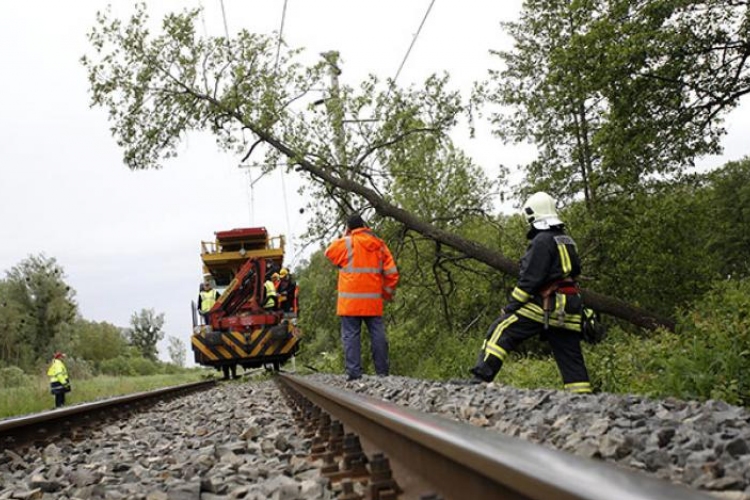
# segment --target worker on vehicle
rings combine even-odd
[[[274,310],[278,308],[278,296],[276,288],[276,284],[279,280],[279,274],[273,271],[269,276],[267,273],[267,277],[264,283],[264,298],[262,306],[265,309],[270,310]]]
[[[55,409],[64,406],[65,402],[65,394],[71,390],[69,378],[66,366],[62,361],[65,356],[62,352],[56,352],[53,357],[51,364],[48,369],[47,374],[50,380],[50,391],[55,397]]]
[[[205,280],[201,286],[202,290],[200,291],[198,301],[198,309],[206,324],[209,324],[208,313],[217,301],[220,295],[218,291],[214,289],[210,280]]]
[[[581,274],[581,265],[575,242],[564,230],[564,224],[558,217],[554,200],[548,193],[538,192],[530,197],[523,206],[523,214],[530,226],[527,235],[530,242],[525,255],[521,258],[519,279],[511,294],[511,301],[502,311],[501,315],[489,328],[476,365],[469,371],[475,376],[471,383],[491,382],[498,373],[510,352],[516,350],[523,341],[535,335],[540,335],[549,342],[566,390],[576,393],[591,393],[591,387],[580,345],[581,339],[582,298],[576,279]]]
[[[292,276],[289,272],[287,268],[282,268],[279,273],[280,279],[277,288],[277,293],[279,297],[279,304],[281,308],[285,313],[292,312],[294,309],[296,286],[297,287],[296,283]]]

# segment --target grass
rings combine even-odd
[[[205,373],[201,370],[196,370],[188,373],[164,375],[157,375],[133,377],[123,377],[101,376],[83,380],[72,380],[72,391],[66,395],[66,405],[70,405],[171,386],[203,380]],[[54,405],[54,396],[50,394],[48,378],[38,377],[33,384],[11,388],[0,388],[0,418],[30,414],[53,409]]]

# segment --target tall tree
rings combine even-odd
[[[156,314],[153,309],[142,309],[140,312],[132,314],[130,323],[131,327],[128,333],[129,341],[132,346],[138,348],[144,358],[156,361],[158,357],[157,343],[163,339],[165,334],[162,329],[164,322],[164,313]]]
[[[531,141],[539,147],[540,157],[528,166],[527,186],[546,189],[562,197],[583,196],[592,211],[599,197],[636,190],[655,175],[661,177],[680,174],[697,156],[720,152],[719,140],[724,131],[721,118],[738,104],[740,97],[750,92],[750,30],[748,2],[711,0],[525,0],[520,21],[502,24],[514,40],[513,50],[495,52],[505,67],[491,73],[496,86],[486,95],[493,102],[508,108],[494,115],[497,133],[507,141]]]
[[[537,146],[540,156],[527,167],[526,184],[551,192],[558,197],[581,192],[590,207],[594,206],[602,180],[598,154],[594,146],[594,138],[604,119],[606,108],[603,98],[596,88],[595,76],[584,68],[591,63],[582,56],[582,47],[572,42],[577,35],[586,31],[592,21],[600,12],[595,1],[541,0],[526,0],[519,21],[501,24],[514,40],[512,51],[491,51],[500,58],[504,65],[502,70],[490,70],[495,85],[486,96],[490,101],[505,107],[507,111],[493,115],[494,131],[507,142],[531,142]]]
[[[171,362],[175,365],[181,367],[185,367],[186,357],[186,348],[185,343],[178,338],[174,336],[168,336],[168,352]]]
[[[96,322],[80,319],[74,324],[73,349],[76,357],[97,363],[105,360],[112,359],[125,354],[127,347],[127,342],[122,329],[106,322]]]
[[[6,281],[0,279],[0,365],[12,365],[27,368],[31,366],[35,358],[35,353],[27,340],[35,336],[33,323],[29,314],[18,301],[11,299],[15,297],[12,286]]]
[[[63,269],[54,258],[48,258],[43,255],[31,255],[6,273],[4,308],[9,314],[6,324],[13,337],[29,347],[32,360],[47,359],[54,349],[63,349],[68,347],[70,328],[77,315],[77,306],[74,299],[76,293],[65,281],[65,274]]]
[[[320,107],[300,105],[313,89],[323,87],[327,70],[337,71],[335,56],[308,68],[294,62],[295,51],[283,52],[276,64],[276,40],[242,31],[234,39],[198,37],[195,30],[198,11],[166,15],[161,34],[152,37],[145,8],[139,7],[129,21],[111,20],[106,12],[99,15],[98,24],[89,35],[95,54],[83,57],[83,65],[88,69],[93,105],[108,108],[113,133],[124,150],[125,163],[132,169],[159,167],[164,160],[175,156],[178,143],[188,132],[209,131],[216,136],[220,147],[243,153],[246,160],[260,145],[265,145],[265,165],[277,165],[281,158],[306,175],[312,213],[317,214],[310,235],[329,235],[341,222],[329,214],[369,207],[382,217],[396,219],[407,230],[414,231],[502,271],[516,276],[518,268],[514,261],[486,247],[414,215],[394,202],[389,190],[394,186],[391,168],[405,166],[391,151],[394,145],[410,139],[433,143],[437,149],[451,146],[448,134],[467,110],[458,93],[449,89],[447,77],[430,76],[420,88],[403,90],[370,76],[357,90],[344,86],[329,95],[338,105],[326,107],[330,113],[341,113],[357,125],[341,127],[343,120],[333,118]],[[588,301],[595,307],[643,326],[672,325],[672,321],[605,296],[587,290]],[[242,144],[240,130],[256,138],[251,145]],[[338,150],[343,146],[346,150],[343,157]]]

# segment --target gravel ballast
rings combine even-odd
[[[315,374],[310,379],[429,413],[436,414],[584,457],[613,463],[680,484],[709,492],[717,498],[750,500],[750,411],[718,401],[688,402],[674,399],[654,400],[643,397],[608,394],[578,395],[556,390],[523,390],[494,384],[466,385],[420,380],[394,376],[386,377],[365,376],[360,381],[346,382],[342,376]]]
[[[52,444],[0,451],[0,500],[95,499],[181,500],[266,499],[286,500],[336,497],[309,458],[310,440],[303,438],[293,422],[291,410],[276,383],[267,380],[230,383],[161,404],[120,422],[89,431],[83,440],[58,439]],[[715,400],[702,403],[605,394],[577,395],[551,390],[523,390],[491,384],[475,386],[397,377],[364,376],[360,381],[346,382],[343,376],[315,374],[309,379],[441,416],[592,459],[604,461],[705,491],[718,498],[750,500],[750,412]]]

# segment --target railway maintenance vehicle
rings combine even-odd
[[[285,312],[278,307],[264,308],[266,301],[265,282],[282,268],[284,256],[284,236],[270,237],[265,227],[249,227],[215,232],[215,241],[201,243],[201,256],[204,282],[209,283],[221,294],[207,313],[200,314],[196,302],[192,302],[193,333],[191,337],[191,345],[196,363],[223,371],[224,378],[237,377],[236,370],[239,365],[246,370],[261,367],[276,371],[299,351],[301,333],[297,325],[296,307],[290,312]]]

